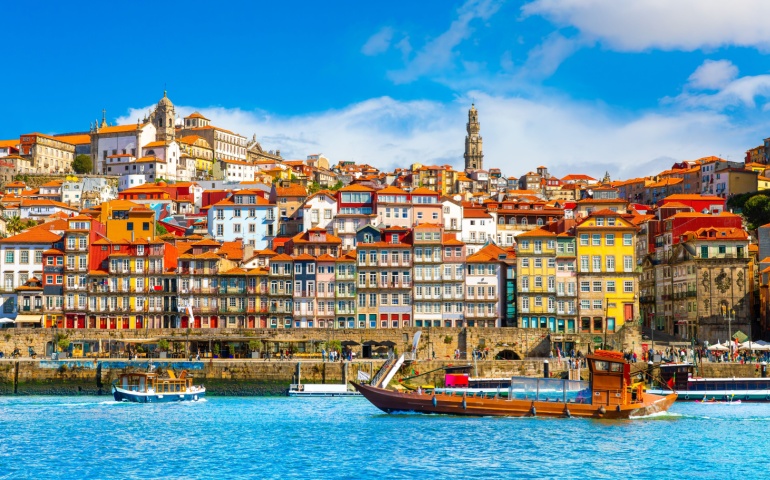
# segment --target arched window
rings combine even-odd
[[[523,219],[522,217],[520,224],[524,226],[528,225],[528,222],[526,217],[524,217]]]
[[[498,223],[502,225],[503,224],[505,224],[505,220],[501,215],[498,220]]]
[[[542,218],[538,218],[536,222],[537,226],[542,226],[544,223]]]
[[[516,223],[516,218],[514,217],[510,217],[509,222],[510,225],[515,225]]]

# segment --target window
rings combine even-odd
[[[29,251],[27,250],[21,250],[20,255],[20,263],[26,264],[29,263]]]
[[[233,226],[233,232],[236,233],[241,233],[241,224],[239,223],[234,223]]]
[[[530,265],[529,260],[528,258],[523,258],[521,261],[521,266],[524,268],[529,268]]]
[[[134,227],[133,222],[127,222],[127,230],[129,231],[133,231],[134,229]]]
[[[5,262],[8,263],[14,263],[15,261],[15,252],[12,250],[7,250],[5,254]]]
[[[590,292],[590,282],[588,281],[581,281],[580,284],[580,291],[583,292]]]
[[[615,281],[613,280],[607,280],[606,283],[606,289],[607,293],[615,293],[616,291]]]
[[[43,250],[35,250],[35,263],[38,264],[42,264],[42,256]]]
[[[602,282],[600,281],[593,281],[592,284],[592,291],[595,292],[602,292]]]
[[[592,259],[592,271],[597,272],[601,271],[601,256],[593,256]]]
[[[600,246],[601,244],[601,234],[592,234],[592,246]]]
[[[587,272],[589,268],[589,257],[586,255],[582,255],[580,258],[580,268],[582,272]]]
[[[217,236],[223,236],[223,231],[224,227],[223,224],[217,224],[216,227],[216,232]]]
[[[623,245],[626,246],[630,246],[632,245],[632,241],[633,235],[629,233],[625,234],[623,234]]]
[[[542,267],[542,259],[540,258],[536,258],[534,261],[534,267],[538,269],[541,269]]]
[[[605,237],[606,246],[614,246],[615,244],[615,235],[610,233],[607,233]]]
[[[583,246],[588,246],[589,244],[589,235],[587,234],[580,234],[580,245]]]
[[[614,272],[615,270],[615,257],[611,255],[609,255],[605,258],[606,270],[608,272]]]
[[[628,255],[623,257],[624,259],[624,271],[627,272],[631,272],[633,269],[633,257]]]
[[[633,293],[634,290],[633,285],[633,281],[624,281],[624,293]]]
[[[601,300],[593,300],[593,309],[598,310],[599,310],[603,308],[603,301]]]

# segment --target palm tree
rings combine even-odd
[[[7,221],[6,229],[11,235],[16,234],[20,232],[24,229],[24,222],[20,218],[20,217],[16,215],[12,217]]]

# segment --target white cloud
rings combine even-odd
[[[501,4],[500,0],[468,0],[457,10],[457,17],[451,24],[448,30],[424,45],[411,60],[407,61],[403,69],[388,72],[389,78],[397,84],[409,83],[424,75],[437,72],[453,65],[455,54],[455,48],[463,41],[469,38],[473,30],[471,23],[476,20],[488,20],[499,8]],[[412,47],[407,43],[410,52]]]
[[[389,27],[384,27],[369,38],[362,48],[361,51],[364,55],[371,56],[377,55],[383,53],[389,49],[393,36],[393,29]]]
[[[595,39],[612,48],[622,51],[638,51],[653,49],[690,51],[702,48],[714,48],[724,46],[755,47],[766,51],[770,45],[770,29],[765,25],[770,14],[770,2],[763,0],[744,0],[732,2],[721,0],[536,0],[521,7],[525,16],[540,15],[560,25],[576,27],[587,39]]]
[[[756,107],[756,100],[770,98],[770,75],[762,75],[738,77],[738,68],[727,60],[712,61],[707,59],[690,76],[683,92],[675,98],[665,98],[663,103],[671,103],[690,108],[705,108],[719,110],[735,107],[740,107],[752,109]],[[716,91],[711,93],[707,91]]]
[[[720,60],[716,61],[710,60],[705,60],[695,71],[689,78],[689,84],[692,88],[714,90],[723,88],[738,76],[738,68],[728,60]]]
[[[752,125],[753,130],[737,128],[728,117],[712,111],[659,113],[648,113],[629,117],[610,111],[601,105],[577,103],[563,98],[526,99],[503,95],[493,96],[478,92],[469,92],[450,104],[428,101],[401,102],[387,97],[375,98],[340,109],[287,117],[275,116],[262,111],[250,112],[236,109],[177,107],[177,113],[185,115],[197,110],[212,119],[212,123],[250,137],[255,131],[264,149],[280,149],[285,159],[303,159],[307,154],[322,152],[334,162],[345,160],[371,164],[383,169],[407,166],[412,163],[449,164],[461,170],[467,111],[473,97],[480,112],[486,167],[500,167],[506,175],[522,175],[534,165],[545,164],[557,176],[581,171],[598,177],[608,170],[613,178],[626,178],[656,173],[676,161],[717,154],[734,159],[742,158],[747,145],[752,145],[763,137],[760,132],[769,125]],[[132,123],[148,109],[131,110],[121,123]]]
[[[576,38],[568,38],[557,32],[553,32],[539,45],[529,51],[527,60],[521,72],[520,73],[525,76],[538,78],[551,76],[556,71],[563,61],[580,48],[588,43],[584,39]]]

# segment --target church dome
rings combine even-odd
[[[173,104],[167,96],[167,93],[164,89],[164,94],[163,96],[158,103],[158,106],[162,106],[173,107]]]

